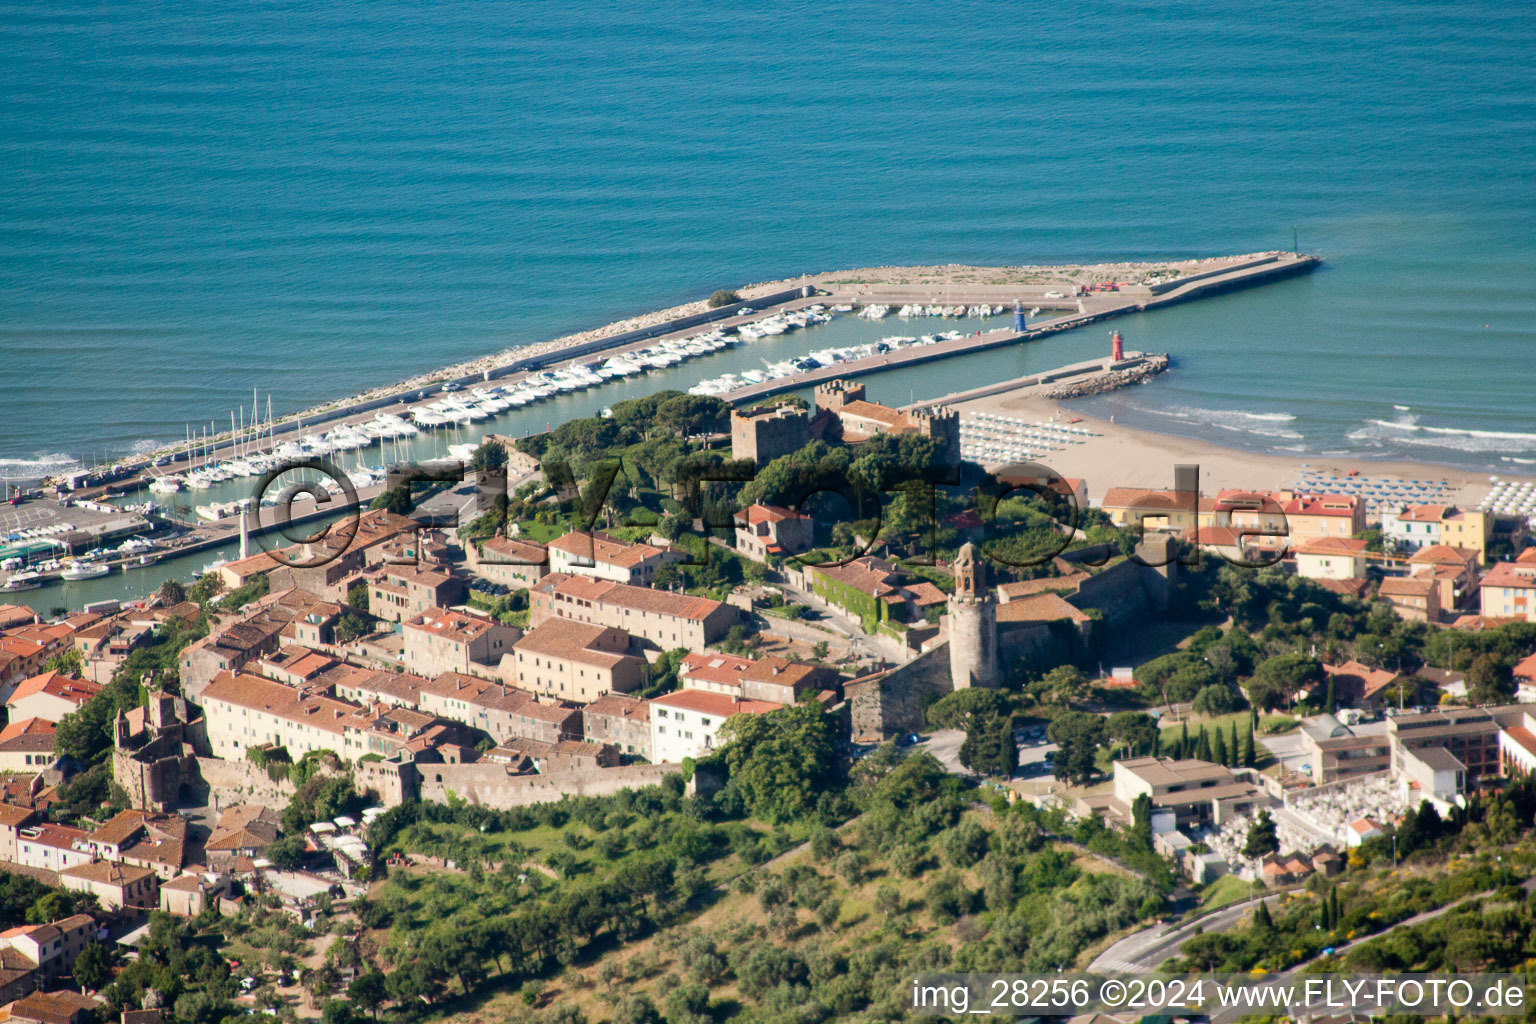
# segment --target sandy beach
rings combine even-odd
[[[1041,455],[1037,460],[1065,477],[1086,479],[1091,503],[1097,505],[1108,487],[1173,488],[1175,465],[1199,465],[1202,494],[1231,488],[1266,490],[1296,488],[1307,469],[1339,476],[1353,486],[1362,481],[1384,478],[1447,482],[1450,503],[1471,509],[1485,498],[1489,490],[1488,474],[1420,462],[1351,460],[1304,455],[1282,456],[1252,453],[1206,441],[1176,437],[1128,427],[1074,411],[1071,401],[1046,398],[1026,391],[999,394],[953,405],[963,415],[979,412],[1020,419],[1032,423],[1052,420],[1061,424],[1079,418],[1072,426],[1089,429],[1095,435]],[[1508,475],[1502,479],[1527,479]]]

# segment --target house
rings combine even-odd
[[[687,757],[699,757],[714,751],[720,728],[728,719],[738,714],[764,714],[780,709],[784,705],[774,702],[746,700],[721,694],[692,690],[682,690],[650,700],[651,748],[654,763],[678,762]]]
[[[522,630],[487,617],[467,612],[455,612],[442,608],[433,608],[404,621],[404,664],[407,670],[429,678],[450,671],[493,677],[502,657],[522,635]]]
[[[1368,840],[1382,836],[1386,834],[1382,826],[1369,817],[1362,817],[1348,823],[1345,830],[1346,841],[1350,847],[1358,847]]]
[[[585,771],[618,766],[621,762],[621,756],[616,746],[568,739],[550,743],[519,738],[485,751],[481,760],[509,765],[515,768],[528,767],[540,774]]]
[[[16,862],[22,865],[58,872],[71,867],[88,863],[92,860],[92,855],[76,847],[88,834],[83,830],[53,823],[35,823],[21,828],[17,836],[17,851]]]
[[[215,570],[227,591],[235,590],[257,578],[289,564],[264,551],[260,551],[245,558],[228,562]]]
[[[226,808],[221,813],[204,845],[210,865],[241,859],[252,859],[262,856],[266,849],[280,837],[280,813],[264,805],[242,804]]]
[[[50,656],[49,648],[44,644],[21,636],[0,634],[0,697],[8,697],[21,682],[42,672],[44,664]]]
[[[1527,558],[1535,549],[1528,549],[1516,562],[1497,562],[1483,577],[1480,585],[1482,616],[1516,617],[1526,622],[1536,622],[1536,557]]]
[[[610,692],[626,693],[642,686],[648,674],[645,658],[635,655],[630,635],[620,629],[555,618],[544,622],[524,635],[514,644],[512,653],[504,656],[501,671],[503,680],[533,693],[586,703]]]
[[[302,688],[339,664],[335,657],[295,644],[281,648],[278,652],[263,657],[257,662],[256,667],[260,675],[292,687]]]
[[[549,554],[545,546],[518,538],[498,536],[464,543],[466,568],[481,579],[515,589],[531,587],[548,572]]]
[[[1116,526],[1180,533],[1211,524],[1215,501],[1203,499],[1194,491],[1180,491],[1114,487],[1106,490],[1099,506]]]
[[[1223,824],[1238,817],[1252,814],[1267,803],[1247,770],[1235,771],[1224,766],[1194,759],[1178,760],[1157,755],[1114,761],[1113,795],[1104,808],[1111,820],[1122,825],[1130,825],[1136,800],[1143,795],[1149,797],[1154,814],[1162,810],[1171,811],[1175,826],[1182,831],[1189,828]]]
[[[0,772],[35,773],[52,768],[59,761],[56,749],[55,728],[53,723],[38,717],[13,721],[0,732]]]
[[[10,1008],[10,1019],[17,1024],[84,1024],[95,1019],[97,1012],[102,1006],[100,1002],[75,991],[63,990],[55,992],[35,992],[16,1001]]]
[[[652,761],[650,721],[650,705],[648,701],[622,694],[609,693],[586,705],[582,710],[583,735],[587,742],[612,745],[625,755]]]
[[[159,907],[158,893],[159,881],[154,871],[146,867],[102,861],[94,861],[70,867],[59,872],[60,884],[65,888],[94,894],[104,909],[153,910]]]
[[[642,543],[631,544],[620,541],[600,532],[573,531],[551,541],[547,547],[551,572],[581,575],[632,585],[648,585],[660,567],[686,560],[686,554],[670,547],[659,547]]]
[[[531,693],[508,685],[461,673],[447,672],[422,684],[420,710],[459,722],[487,733],[500,744],[513,739],[534,739],[552,743],[564,738],[582,738],[581,711],[560,701],[541,702]]]
[[[368,579],[369,614],[388,622],[402,622],[435,608],[445,608],[460,604],[465,600],[467,589],[463,578],[451,570],[427,563],[412,565],[380,565]]]
[[[33,624],[40,621],[40,617],[36,611],[29,607],[9,604],[0,604],[0,631],[8,631],[21,626]]]
[[[738,611],[725,603],[702,597],[554,572],[529,590],[530,624],[535,628],[554,616],[599,625],[619,628],[666,651],[682,647],[699,650],[718,639],[738,620]]]
[[[36,821],[38,813],[33,809],[0,802],[0,861],[20,863],[18,845],[22,830]]]
[[[1390,547],[1410,552],[1437,545],[1460,547],[1475,552],[1477,565],[1485,559],[1487,546],[1494,532],[1493,513],[1479,510],[1461,510],[1454,506],[1438,505],[1411,505],[1397,512],[1386,512],[1382,518],[1382,535]]]
[[[822,666],[792,661],[774,655],[755,660],[716,652],[689,652],[679,665],[680,688],[719,693],[746,699],[788,704],[796,702],[803,693],[835,688],[841,679],[836,671]]]
[[[359,706],[325,696],[309,695],[297,689],[247,673],[221,673],[202,695],[208,741],[214,756],[230,760],[246,760],[251,748],[283,747],[295,762],[308,752],[328,750],[341,756],[345,749],[345,727],[348,719]]]
[[[0,947],[18,952],[36,965],[37,981],[42,984],[51,984],[60,977],[71,973],[76,959],[88,944],[95,941],[98,928],[96,921],[88,915],[77,914],[51,923],[19,926],[0,932]]]
[[[757,561],[767,561],[769,556],[792,555],[810,550],[814,545],[814,524],[811,517],[779,506],[754,504],[734,514],[735,546],[738,552]]]
[[[1365,578],[1367,540],[1342,537],[1325,537],[1309,541],[1295,547],[1294,552],[1297,574],[1303,578],[1312,579],[1347,580]]]
[[[1370,668],[1352,659],[1339,665],[1323,664],[1324,672],[1333,686],[1335,699],[1339,705],[1353,707],[1368,707],[1379,706],[1393,694],[1387,690],[1397,677],[1396,673]],[[1318,696],[1316,692],[1309,696]]]
[[[1440,590],[1433,579],[1428,577],[1390,577],[1382,580],[1378,588],[1378,596],[1388,601],[1399,616],[1405,619],[1416,621],[1437,622],[1441,616],[1441,609],[1439,604]]]
[[[874,629],[881,623],[914,621],[921,618],[928,608],[943,608],[947,597],[927,580],[904,585],[901,575],[891,562],[869,556],[861,556],[841,565],[808,566],[806,571],[812,592],[824,601],[842,609],[862,620],[866,629]]]
[[[1408,559],[1412,576],[1434,579],[1438,592],[1438,603],[1443,613],[1466,605],[1475,600],[1479,586],[1478,568],[1481,555],[1475,550],[1440,544],[1421,547]]]
[[[184,863],[189,823],[179,815],[129,809],[119,812],[78,843],[96,857],[129,865],[147,868],[163,879],[169,879],[179,874]]]
[[[218,906],[219,901],[231,892],[231,881],[227,876],[214,872],[188,872],[162,883],[159,890],[159,909],[173,915],[188,918],[198,917],[209,906]]]

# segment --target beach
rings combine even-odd
[[[1037,459],[1064,477],[1087,480],[1091,504],[1097,505],[1108,487],[1173,489],[1175,465],[1199,465],[1202,494],[1211,495],[1222,489],[1276,490],[1297,488],[1308,470],[1341,478],[1341,489],[1354,486],[1353,481],[1385,478],[1445,482],[1451,503],[1472,509],[1489,494],[1489,474],[1417,461],[1328,458],[1303,454],[1287,456],[1254,453],[1208,441],[1185,438],[1126,426],[1083,413],[1071,401],[1046,398],[1026,390],[989,396],[953,405],[964,418],[979,412],[1034,422],[1051,421],[1089,430],[1094,435]],[[1504,474],[1503,479],[1536,479]]]

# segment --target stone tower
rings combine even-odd
[[[968,542],[960,548],[953,567],[955,582],[954,591],[948,602],[948,621],[951,679],[954,690],[976,687],[992,688],[998,686],[996,609],[993,597],[988,588],[982,557],[974,544]]]

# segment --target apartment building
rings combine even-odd
[[[1536,547],[1522,553],[1516,562],[1497,562],[1482,578],[1480,586],[1481,614],[1486,617],[1518,618],[1528,622],[1536,622]]]
[[[803,693],[835,688],[841,679],[836,671],[822,666],[793,661],[775,656],[751,659],[716,652],[689,652],[678,667],[681,688],[784,704],[796,703]]]
[[[467,569],[482,579],[516,589],[531,587],[548,572],[549,552],[545,546],[513,537],[495,537],[477,541],[467,541],[464,545]]]
[[[66,888],[95,894],[103,908],[111,910],[126,909],[148,911],[158,909],[159,877],[148,868],[105,861],[95,861],[70,867],[59,873],[60,884]]]
[[[1389,547],[1412,551],[1436,545],[1447,545],[1475,551],[1478,565],[1485,560],[1487,546],[1494,530],[1494,518],[1491,512],[1479,510],[1465,510],[1445,505],[1410,505],[1397,512],[1386,512],[1382,518],[1382,534]]]
[[[601,697],[582,708],[582,722],[584,738],[591,743],[614,745],[621,754],[652,760],[650,721],[650,702],[623,694],[612,693]]]
[[[530,590],[530,623],[534,628],[555,617],[622,629],[633,637],[648,641],[660,649],[701,648],[721,637],[738,618],[735,608],[711,599],[553,572]]]
[[[1304,578],[1337,580],[1358,579],[1365,577],[1367,540],[1339,537],[1325,537],[1300,544],[1293,549],[1298,575]]]
[[[251,747],[283,747],[295,762],[311,751],[329,750],[341,756],[345,748],[345,728],[348,718],[359,709],[355,704],[320,695],[310,694],[252,674],[222,672],[202,693],[207,735],[214,756],[230,760],[245,760]]]
[[[504,658],[501,673],[504,680],[532,693],[586,703],[610,692],[627,693],[643,685],[648,671],[645,660],[635,654],[631,636],[621,629],[555,618],[536,626],[513,645],[513,652]]]
[[[764,714],[780,709],[784,705],[774,702],[746,700],[721,694],[694,690],[682,690],[650,700],[651,749],[654,763],[680,762],[683,758],[704,756],[716,749],[719,732],[726,721],[738,714]]]
[[[404,645],[404,665],[408,671],[430,678],[451,671],[493,678],[503,656],[522,635],[522,630],[473,613],[452,611],[442,608],[433,608],[404,621],[403,625]]]
[[[464,579],[449,569],[428,563],[410,565],[384,564],[373,570],[366,580],[369,593],[369,613],[385,621],[399,623],[435,608],[446,608],[460,604],[466,599],[467,591]]]
[[[685,553],[671,548],[642,543],[625,543],[600,532],[573,531],[548,543],[549,567],[552,572],[587,576],[623,584],[648,585],[661,566],[685,560]]]

